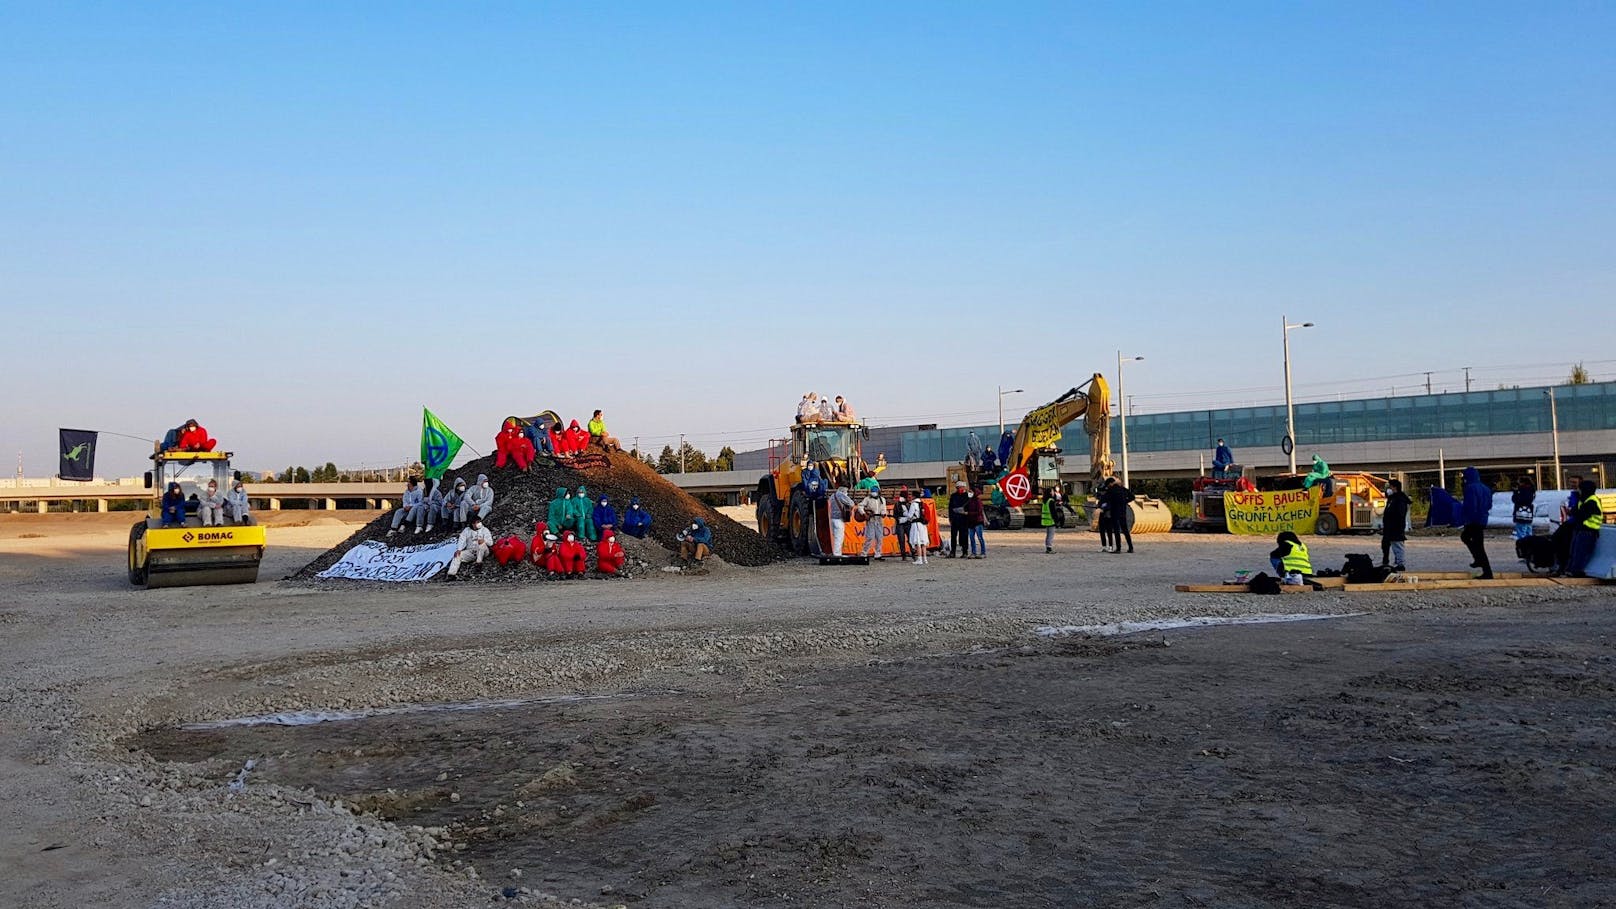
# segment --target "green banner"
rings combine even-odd
[[[441,478],[463,445],[463,440],[429,410],[423,407],[423,422],[420,457],[425,477],[433,479]]]

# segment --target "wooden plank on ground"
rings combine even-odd
[[[1423,580],[1470,580],[1475,579],[1474,573],[1467,571],[1426,571],[1412,570],[1406,573],[1415,576]],[[1521,572],[1495,572],[1495,579],[1511,580],[1532,577]]]
[[[1547,579],[1559,586],[1574,587],[1584,587],[1603,586],[1613,582],[1602,579],[1590,577],[1561,577]]]
[[[1440,579],[1428,580],[1422,575],[1417,583],[1348,584],[1343,590],[1350,593],[1381,592],[1406,592],[1439,590],[1550,587],[1556,586],[1553,579],[1543,578],[1496,578],[1491,580],[1469,579]]]
[[[1187,593],[1213,593],[1246,594],[1251,593],[1245,585],[1232,584],[1181,584],[1174,587],[1176,592]],[[1305,586],[1291,586],[1281,585],[1280,589],[1281,593],[1305,593],[1312,592],[1312,588]]]

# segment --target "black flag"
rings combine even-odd
[[[95,451],[98,433],[94,431],[67,429],[60,429],[60,467],[58,476],[63,480],[88,481],[93,480]]]

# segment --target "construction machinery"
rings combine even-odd
[[[833,553],[828,511],[825,506],[825,493],[845,485],[857,503],[869,493],[859,485],[874,475],[862,456],[862,444],[868,433],[863,424],[855,421],[804,421],[792,425],[789,438],[769,440],[769,474],[759,479],[756,495],[757,518],[760,532],[801,556],[818,555],[824,558],[839,558],[861,552],[864,541],[863,522],[848,521],[841,553]],[[929,500],[924,500],[923,507],[931,547],[941,545],[936,516]],[[803,487],[803,474],[811,466],[816,470],[823,484],[818,494]],[[893,518],[885,518],[888,533],[883,545],[885,554],[897,553]]]
[[[1074,387],[1051,402],[1028,413],[1017,426],[1010,453],[1003,466],[1006,474],[1025,473],[1034,493],[1060,483],[1059,467],[1065,462],[1058,444],[1064,426],[1081,417],[1090,442],[1090,492],[1097,492],[1106,479],[1114,475],[1115,466],[1110,454],[1110,411],[1109,386],[1103,375],[1096,372],[1085,386]],[[990,529],[1022,529],[1031,518],[1036,522],[1039,505],[1031,499],[1021,507],[1012,507],[1000,496],[993,495],[998,477],[977,476],[966,464],[949,467],[949,486],[962,479],[982,496]],[[1172,527],[1172,516],[1164,501],[1138,496],[1131,505],[1132,533],[1169,532]],[[1090,509],[1097,521],[1098,509]]]
[[[255,582],[266,543],[265,529],[261,525],[232,523],[225,526],[203,527],[191,504],[204,493],[210,479],[222,490],[228,489],[235,476],[230,467],[231,453],[222,451],[202,452],[161,451],[152,455],[153,467],[144,477],[146,487],[154,491],[147,516],[132,526],[128,546],[128,576],[130,583],[147,588]],[[161,497],[171,483],[178,483],[188,505],[183,525],[161,525]]]
[[[1321,536],[1347,532],[1372,532],[1381,530],[1386,502],[1386,479],[1369,473],[1335,473],[1330,476],[1331,495],[1321,499],[1319,517],[1314,531]],[[1283,474],[1257,478],[1255,483],[1244,477],[1214,478],[1198,477],[1192,482],[1193,525],[1197,531],[1224,532],[1228,530],[1223,499],[1225,492],[1238,489],[1265,491],[1297,490],[1304,488],[1305,474]]]

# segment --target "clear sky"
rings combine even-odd
[[[606,408],[613,431],[655,449],[684,431],[702,448],[751,447],[784,427],[801,392],[845,393],[874,421],[990,421],[998,384],[1026,388],[1012,414],[1114,366],[1117,348],[1146,357],[1125,380],[1142,411],[1280,397],[1280,313],[1319,325],[1293,337],[1299,391],[1410,391],[1424,369],[1452,388],[1462,366],[1497,367],[1478,381],[1549,377],[1579,358],[1616,377],[1616,6],[1609,3],[923,3],[4,3],[0,8],[0,306],[5,328],[0,456],[23,451],[30,476],[54,473],[56,426],[152,434],[196,416],[250,467],[404,462],[414,457],[424,403],[485,453],[504,414]],[[100,473],[138,473],[140,444],[105,440]]]

